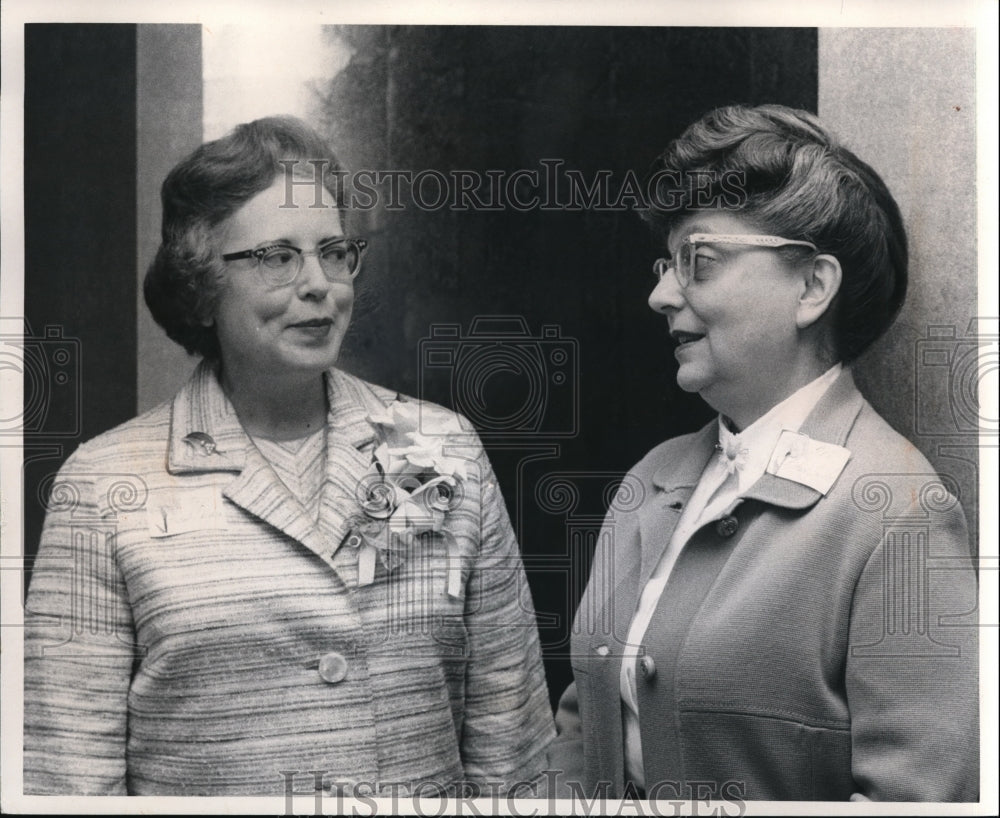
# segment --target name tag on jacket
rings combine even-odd
[[[802,484],[826,495],[845,467],[852,453],[846,448],[833,444],[814,440],[803,434],[784,430],[778,440],[766,470],[770,474]]]
[[[224,499],[218,490],[205,488],[185,491],[173,491],[156,494],[151,497],[147,509],[147,518],[150,537],[159,538],[201,530],[219,530],[228,528],[224,512]]]

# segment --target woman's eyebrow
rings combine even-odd
[[[713,229],[709,226],[697,223],[695,223],[686,228],[680,236],[682,240],[687,238],[692,235],[698,234],[721,235],[719,231]]]
[[[296,246],[294,242],[286,237],[279,238],[267,239],[258,242],[255,247],[259,248],[277,245],[292,246]]]
[[[712,232],[703,225],[695,224],[687,228],[681,233],[675,237],[676,242],[674,246],[682,243],[690,236],[695,234]],[[671,255],[675,252],[671,249],[671,242],[668,236],[667,248]]]
[[[299,249],[309,249],[299,246],[300,242],[285,236],[277,238],[266,239],[257,243],[256,247],[262,247],[278,245],[293,247]],[[337,241],[343,241],[349,237],[344,234],[336,234],[320,238],[316,243],[315,247],[320,247],[329,243]]]

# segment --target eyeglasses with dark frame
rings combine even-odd
[[[787,246],[803,246],[817,253],[818,247],[811,242],[784,238],[770,235],[741,234],[733,235],[695,233],[685,237],[677,251],[676,258],[670,259],[658,258],[653,265],[653,272],[659,282],[672,269],[681,288],[686,289],[695,278],[697,271],[698,258],[697,251],[699,245],[726,244],[770,248],[777,248]]]
[[[316,256],[327,280],[332,283],[352,281],[360,273],[363,254],[368,245],[367,239],[342,237],[324,243],[315,250],[307,251],[289,244],[277,243],[253,249],[223,254],[222,259],[227,262],[252,258],[257,259],[259,272],[266,285],[277,287],[292,283],[300,273],[306,256]]]

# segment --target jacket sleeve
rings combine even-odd
[[[573,682],[566,689],[560,699],[555,719],[557,735],[549,751],[548,761],[550,781],[556,784],[555,792],[549,792],[553,797],[571,798],[579,794],[579,790],[573,788],[574,783],[578,789],[585,780],[585,764],[583,731],[577,687],[577,683]]]
[[[604,729],[608,722],[620,722],[618,675],[615,669],[609,690],[607,678],[588,672],[592,658],[587,649],[587,635],[600,632],[620,650],[631,619],[631,605],[626,602],[619,607],[615,591],[620,578],[633,569],[627,555],[635,553],[639,535],[637,511],[647,494],[649,482],[643,461],[624,476],[615,498],[610,505],[594,550],[588,582],[578,605],[572,632],[582,638],[573,643],[573,668],[575,681],[567,687],[559,701],[556,716],[557,737],[549,751],[549,782],[555,796],[562,798],[594,797],[615,781],[609,770],[624,769],[622,736],[620,731]]]
[[[534,788],[518,787],[521,798],[539,796],[548,746],[555,732],[543,666],[534,609],[516,539],[494,473],[482,449],[475,462],[481,477],[481,539],[479,552],[466,584],[465,620],[469,647],[461,752],[467,780],[508,786],[533,781]]]
[[[69,794],[126,795],[127,700],[134,653],[133,627],[125,586],[114,557],[114,514],[102,513],[98,506],[98,476],[89,472],[79,451],[63,466],[54,484],[25,608],[24,673],[24,788],[25,794]]]
[[[858,791],[851,800],[936,801],[978,801],[978,729],[977,582],[969,552],[969,541],[964,517],[955,497],[941,493],[936,499],[923,493],[920,506],[885,525],[880,541],[863,570],[855,590],[851,611],[850,644],[846,661],[846,690],[851,719],[852,771]],[[892,488],[917,495],[901,484]]]

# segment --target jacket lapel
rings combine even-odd
[[[304,545],[325,561],[329,561],[333,549],[297,498],[293,497],[256,446],[251,445],[247,451],[244,469],[237,478],[224,489],[224,495],[241,508]]]
[[[641,559],[638,588],[642,588],[649,579],[668,544],[684,509],[715,449],[718,420],[714,420],[693,435],[693,440],[679,460],[662,463],[653,474],[652,481],[655,492],[651,502],[643,506],[638,513],[640,535]]]
[[[803,434],[814,440],[843,446],[852,427],[865,402],[864,398],[857,389],[850,368],[844,367],[842,373],[822,396],[799,430]],[[745,498],[791,509],[802,510],[812,507],[823,496],[820,492],[806,485],[766,472],[746,493]]]
[[[375,428],[367,419],[369,414],[383,410],[394,395],[386,390],[376,390],[367,384],[338,370],[330,370],[327,379],[329,410],[326,456],[326,482],[324,488],[320,518],[327,540],[332,543],[333,552],[337,549],[347,533],[360,518],[359,486],[371,467],[376,440]]]

